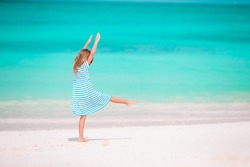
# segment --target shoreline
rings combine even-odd
[[[86,129],[92,129],[115,128],[138,127],[147,127],[168,126],[195,125],[218,124],[222,124],[233,123],[246,122],[244,123],[250,122],[250,118],[232,119],[234,118],[224,119],[192,119],[184,120],[180,119],[164,120],[126,120],[122,119],[114,121],[115,120],[103,120],[106,118],[99,119],[91,118],[87,118],[85,126]],[[0,119],[0,132],[9,131],[28,131],[33,130],[37,131],[42,130],[64,130],[62,129],[69,130],[77,130],[78,126],[78,117],[73,119]]]
[[[98,128],[103,127],[107,128],[133,126],[151,126],[174,125],[180,125],[187,124],[185,125],[198,124],[208,124],[232,122],[250,121],[250,103],[243,102],[223,103],[176,103],[146,103],[144,102],[128,107],[121,105],[109,103],[105,108],[98,112],[87,117],[86,124],[86,128]],[[70,101],[42,101],[38,101],[6,102],[0,102],[0,131],[17,130],[66,129],[76,129],[77,127],[79,117],[75,116],[71,110],[70,105]]]

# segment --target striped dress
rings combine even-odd
[[[92,114],[98,111],[107,105],[111,98],[111,96],[97,91],[92,86],[88,71],[89,66],[87,61],[85,61],[82,66],[78,68],[78,72],[74,75],[74,80],[72,94],[72,109],[73,113],[79,116]]]

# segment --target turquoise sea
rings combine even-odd
[[[90,74],[93,85],[99,91],[116,96],[133,99],[138,101],[147,102],[203,101],[207,102],[216,101],[240,101],[249,102],[250,98],[250,5],[196,4],[153,2],[103,2],[79,1],[75,2],[67,1],[62,2],[22,1],[5,2],[0,1],[0,101],[21,100],[70,100],[73,80],[72,68],[73,60],[77,53],[83,46],[90,34],[101,33],[101,39],[93,64],[90,69]]]

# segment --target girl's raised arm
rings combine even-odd
[[[90,56],[89,57],[87,61],[88,61],[88,64],[90,64],[93,58],[97,48],[98,43],[100,39],[100,33],[98,32],[96,36],[94,44],[91,50]]]
[[[85,44],[83,48],[81,49],[87,49],[88,46],[92,39],[92,35],[91,35],[88,40]]]

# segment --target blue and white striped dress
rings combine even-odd
[[[72,107],[73,113],[79,116],[84,115],[88,115],[94,113],[98,111],[107,105],[111,98],[111,96],[100,92],[97,92],[93,87],[90,80],[88,70],[89,66],[87,61],[85,61],[82,66],[78,68],[78,72],[74,75],[74,79],[72,95]]]

